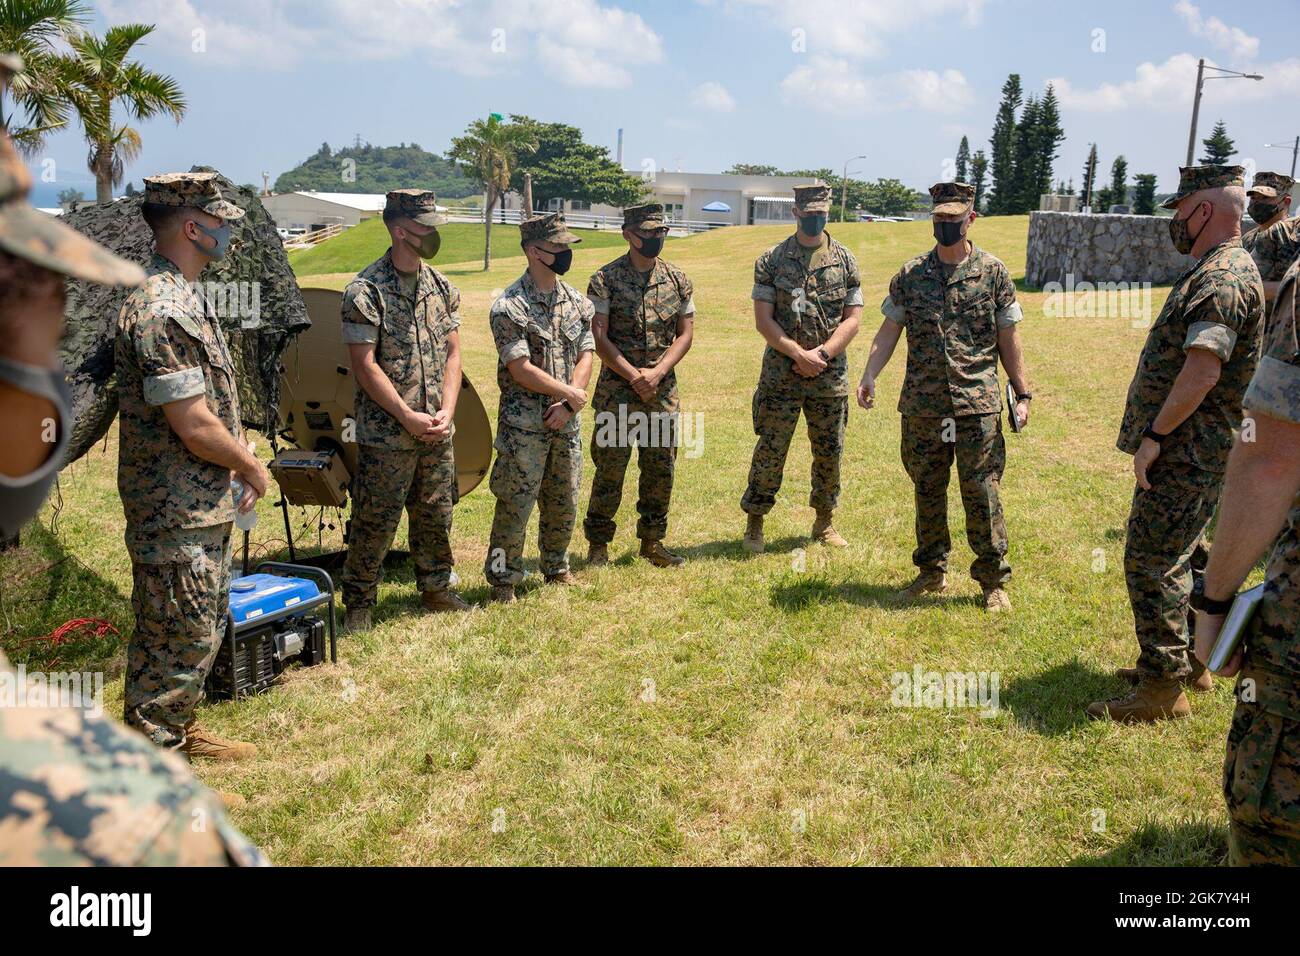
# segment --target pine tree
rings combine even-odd
[[[1236,152],[1234,141],[1227,134],[1224,122],[1220,119],[1216,124],[1210,136],[1202,141],[1205,148],[1205,155],[1201,157],[1200,163],[1208,165],[1219,165],[1226,164]]]
[[[1154,215],[1156,210],[1155,201],[1157,178],[1155,174],[1135,174],[1135,184],[1133,212],[1138,215]]]
[[[1081,206],[1092,207],[1094,200],[1094,192],[1096,181],[1096,174],[1098,163],[1096,143],[1090,145],[1089,154],[1083,172],[1081,191]]]
[[[967,182],[968,166],[970,159],[970,155],[968,138],[963,134],[956,154],[955,169],[956,182]]]
[[[971,160],[971,184],[975,188],[974,201],[974,208],[977,212],[981,210],[988,160],[983,150],[977,150]]]
[[[1042,194],[1049,192],[1055,159],[1059,156],[1059,148],[1065,137],[1061,124],[1059,102],[1052,86],[1048,84],[1043,97],[1038,105],[1037,122],[1031,139],[1034,156],[1035,180],[1025,184],[1028,209],[1037,208],[1038,197]]]
[[[1002,96],[990,140],[990,171],[993,180],[988,202],[988,213],[994,215],[1008,212],[1014,208],[1016,192],[1015,150],[1016,146],[1017,116],[1022,100],[1021,82],[1019,74],[1010,74],[1002,89]]]
[[[1112,204],[1127,204],[1128,200],[1127,171],[1127,162],[1124,156],[1120,155],[1114,161],[1112,165],[1112,180],[1109,188]]]
[[[1012,191],[1007,198],[1008,204],[1003,211],[1009,213],[1024,213],[1038,206],[1038,194],[1029,197],[1039,180],[1038,157],[1036,147],[1040,110],[1039,100],[1031,94],[1026,100],[1022,114],[1016,128],[1014,155],[1014,175]]]

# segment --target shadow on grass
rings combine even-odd
[[[12,665],[24,664],[30,670],[102,670],[109,681],[123,669],[125,641],[132,629],[134,617],[130,599],[65,548],[43,523],[34,522],[23,529],[19,546],[0,555],[0,642]],[[42,639],[67,622],[84,617],[105,621],[117,628],[121,636],[108,632],[98,638],[90,628],[74,630],[64,642],[58,644]]]
[[[1012,713],[1017,721],[1029,729],[1047,736],[1058,736],[1090,721],[1084,710],[1090,701],[1113,697],[1125,689],[1111,673],[1085,666],[1076,658],[1032,676],[1012,679],[1001,692],[1001,705]]]
[[[1207,822],[1193,821],[1172,826],[1153,822],[1143,824],[1124,842],[1104,853],[1092,856],[1078,856],[1070,862],[1070,866],[1226,866],[1228,855],[1228,838],[1226,825]]]
[[[865,607],[878,607],[890,609],[900,609],[964,604],[981,605],[983,600],[974,596],[928,596],[913,601],[901,600],[896,596],[903,583],[885,584],[868,584],[856,582],[834,583],[823,577],[805,576],[796,581],[774,585],[771,590],[771,601],[774,607],[787,611],[799,611],[814,605],[849,603]]]

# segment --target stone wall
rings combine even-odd
[[[1192,259],[1175,252],[1168,233],[1168,221],[1165,217],[1103,214],[1096,215],[1035,211],[1030,214],[1026,267],[1026,282],[1030,287],[1041,288],[1051,281],[1067,285],[1067,276],[1073,276],[1073,282],[1149,282],[1155,284],[1170,284],[1192,265]]]

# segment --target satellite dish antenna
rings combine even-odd
[[[352,435],[355,387],[349,352],[342,340],[340,314],[343,293],[330,289],[302,288],[302,294],[312,325],[297,335],[294,345],[282,356],[279,437],[293,448],[277,455],[270,468],[280,487],[290,554],[294,555],[287,505],[342,506],[351,478],[357,474],[358,450]],[[464,377],[455,416],[453,440],[459,497],[464,498],[482,482],[491,464],[493,448],[492,432],[486,409],[469,379]]]

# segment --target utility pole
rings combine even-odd
[[[1297,158],[1300,157],[1300,135],[1298,135],[1295,140],[1294,144],[1276,143],[1268,143],[1264,144],[1266,148],[1276,148],[1291,149],[1293,156],[1290,174],[1292,179],[1296,177],[1297,162]]]
[[[1243,73],[1222,68],[1212,65],[1207,66],[1204,57],[1198,61],[1198,67],[1191,122],[1185,166],[1194,166],[1194,156],[1196,136],[1203,85],[1206,79],[1240,78],[1263,81],[1262,75],[1251,73]],[[1204,75],[1207,69],[1217,72],[1209,76]]]
[[[847,177],[849,163],[860,159],[867,158],[865,154],[853,157],[845,161],[842,179],[841,204],[841,223],[845,222],[846,211]]]

